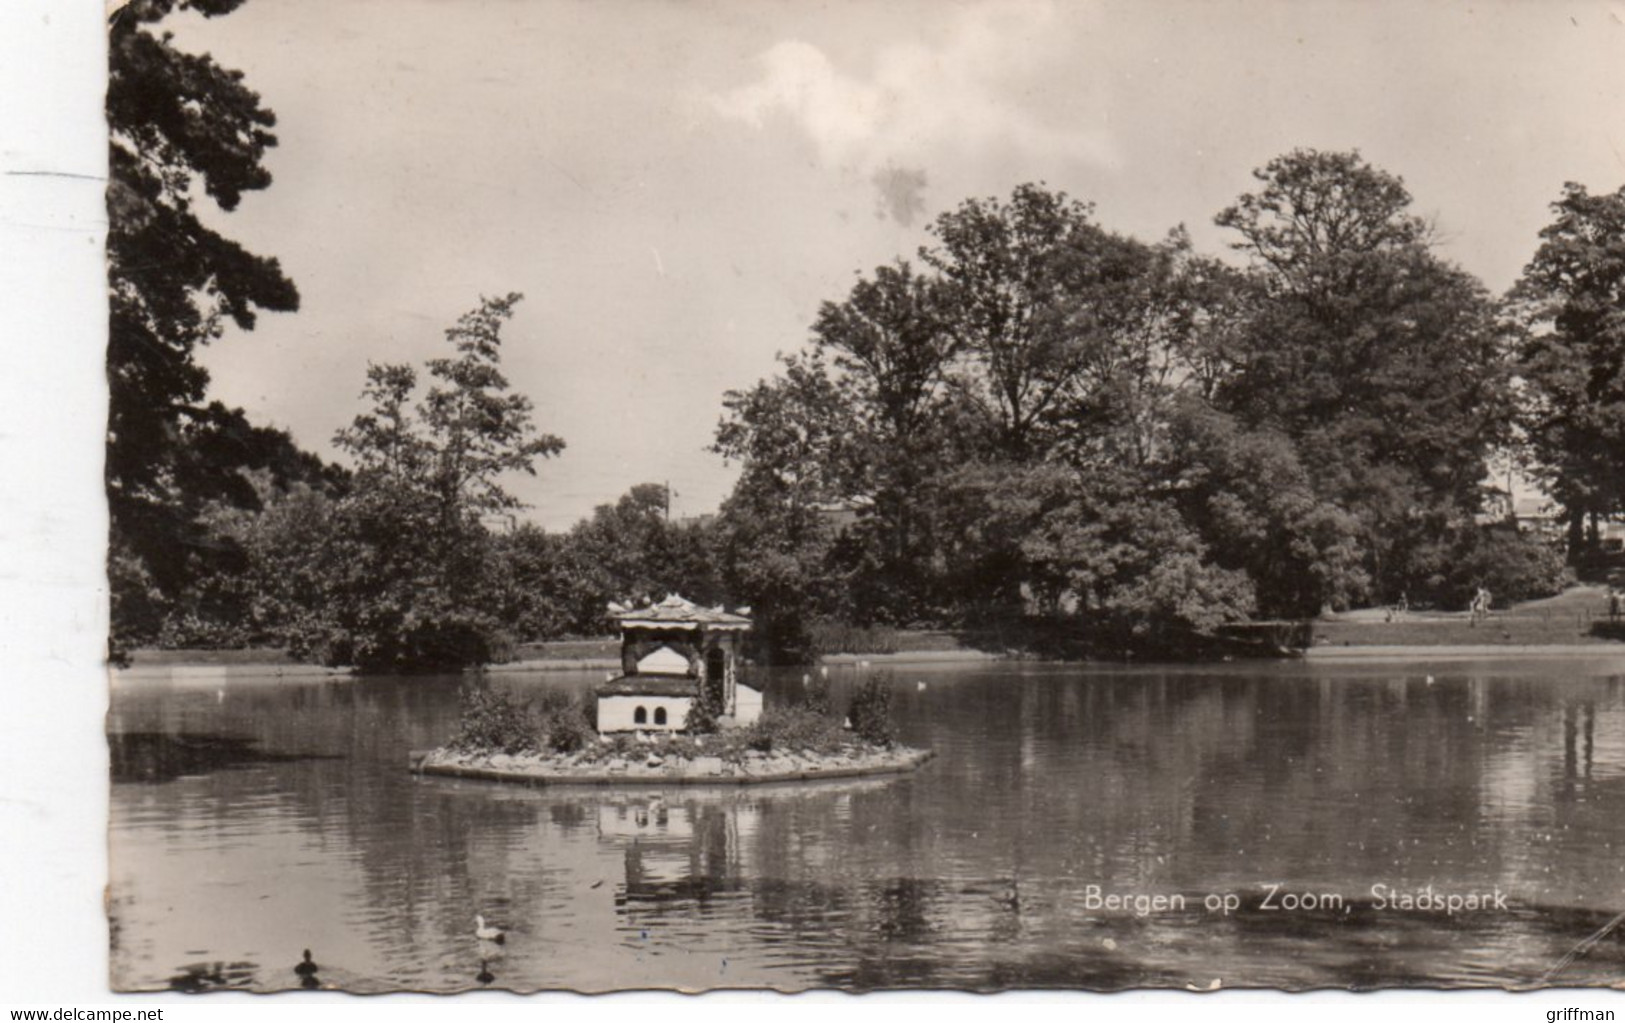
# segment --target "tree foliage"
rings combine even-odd
[[[292,637],[295,647],[337,663],[353,663],[369,670],[423,670],[479,663],[493,659],[507,642],[498,613],[503,604],[502,581],[509,577],[493,567],[500,548],[484,519],[520,507],[502,483],[506,474],[535,471],[534,462],[563,450],[563,440],[535,430],[530,399],[512,392],[500,369],[501,333],[520,295],[486,298],[445,333],[457,355],[428,361],[429,387],[419,401],[417,371],[405,364],[369,365],[363,397],[371,406],[335,436],[335,443],[352,457],[356,469],[348,494],[334,505],[318,549],[325,584],[315,605],[290,618],[304,629]]]
[[[1524,422],[1536,472],[1567,511],[1571,553],[1578,554],[1595,545],[1596,519],[1625,510],[1625,188],[1603,195],[1591,195],[1583,185],[1569,183],[1553,208],[1555,220],[1541,232],[1542,242],[1514,294],[1526,330],[1518,365],[1526,400]]]
[[[1419,592],[1437,574],[1422,553],[1441,530],[1468,528],[1481,503],[1489,457],[1508,443],[1511,423],[1506,335],[1489,295],[1474,278],[1433,254],[1428,224],[1409,211],[1411,198],[1400,179],[1367,164],[1358,154],[1299,150],[1276,159],[1255,174],[1262,186],[1221,213],[1216,220],[1242,236],[1235,246],[1252,260],[1246,321],[1228,345],[1230,366],[1214,397],[1218,406],[1256,427],[1282,431],[1296,446],[1320,499],[1354,513],[1360,521],[1364,566],[1377,596],[1391,600],[1404,590]]]
[[[110,16],[108,89],[109,161],[107,257],[110,301],[108,357],[109,409],[106,474],[111,517],[110,571],[115,635],[119,642],[152,641],[172,614],[185,618],[186,590],[211,561],[206,528],[198,518],[212,500],[251,504],[255,494],[240,472],[275,465],[281,473],[313,481],[323,475],[319,463],[294,466],[299,455],[285,434],[251,428],[240,412],[206,400],[207,373],[194,359],[196,348],[220,337],[228,324],[250,331],[260,310],[291,311],[298,307],[298,293],[275,259],[256,255],[211,227],[199,216],[206,203],[229,213],[248,194],[272,183],[262,158],[276,144],[274,115],[244,83],[242,74],[176,48],[159,23],[176,9],[217,17],[238,8],[242,0],[136,0],[118,7]]]
[[[1454,601],[1486,584],[1502,595],[1547,593],[1564,580],[1550,550],[1481,516],[1487,464],[1513,440],[1513,371],[1521,375],[1538,465],[1573,513],[1616,510],[1622,398],[1620,318],[1625,194],[1594,199],[1572,185],[1519,292],[1522,336],[1474,278],[1439,257],[1402,181],[1353,154],[1297,150],[1256,171],[1258,187],[1219,214],[1246,266],[1197,254],[1183,228],[1149,243],[1101,228],[1091,206],[1039,185],[1022,185],[1007,199],[972,199],[939,216],[918,261],[882,264],[818,310],[804,348],[781,358],[777,374],[726,395],[712,448],[741,469],[715,521],[671,523],[666,487],[642,483],[563,534],[512,523],[519,506],[503,481],[564,447],[532,426],[532,407],[499,372],[501,336],[519,296],[486,299],[446,333],[452,353],[423,366],[370,366],[361,415],[335,438],[356,467],[346,480],[255,433],[230,494],[200,478],[187,486],[210,497],[196,513],[221,567],[188,607],[222,607],[252,631],[282,633],[308,654],[376,669],[449,667],[496,658],[510,642],[603,633],[608,601],[657,599],[668,593],[753,607],[757,640],[774,659],[812,656],[811,623],[852,630],[924,623],[972,627],[1025,619],[1072,649],[1169,651],[1253,616],[1299,618],[1369,600]],[[114,550],[113,571],[134,606],[177,607],[142,558]],[[229,461],[216,434],[196,433],[189,451],[208,463]]]
[[[1402,181],[1353,154],[1295,150],[1255,172],[1260,186],[1217,216],[1248,260],[1241,270],[1195,252],[1183,229],[1150,244],[1101,228],[1090,205],[1039,185],[1020,185],[1008,199],[971,199],[938,217],[917,269],[902,261],[879,268],[818,313],[807,348],[784,359],[781,375],[728,397],[717,449],[742,463],[742,476],[721,517],[731,583],[749,572],[754,604],[854,620],[968,622],[1031,612],[1129,633],[1206,632],[1250,615],[1300,616],[1377,597],[1447,598],[1459,584],[1463,550],[1516,561],[1521,555],[1483,541],[1478,522],[1488,461],[1511,441],[1509,333],[1497,307],[1477,280],[1439,257]]]

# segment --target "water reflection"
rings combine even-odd
[[[180,777],[261,764],[279,763],[312,758],[306,755],[267,752],[257,748],[256,740],[239,736],[170,734],[147,732],[111,733],[109,740],[111,778],[116,782],[168,782]]]
[[[199,962],[185,965],[179,973],[169,979],[168,988],[177,992],[193,994],[214,990],[250,989],[258,971],[258,965],[251,962],[238,962],[226,963],[217,961],[212,963]]]
[[[1625,691],[1618,664],[1565,662],[1517,668],[1249,666],[1210,670],[1089,671],[1045,665],[903,672],[894,697],[905,739],[942,754],[918,774],[881,780],[743,789],[530,789],[408,775],[406,752],[443,741],[455,716],[457,679],[239,683],[220,700],[213,686],[121,685],[114,693],[114,748],[145,751],[113,785],[113,979],[118,987],[295,987],[317,977],[288,967],[306,946],[323,950],[320,986],[350,990],[507,988],[1017,986],[1379,985],[1401,983],[1531,983],[1625,906]],[[1507,891],[1509,911],[1450,916],[1379,910],[1368,893],[1377,884]],[[1565,967],[1564,982],[1593,983],[1621,977],[1625,943],[1614,934]],[[1341,906],[1292,914],[1257,907],[1267,883],[1342,896]],[[1100,909],[1099,892],[1183,895],[1184,908],[1144,914]],[[589,675],[505,680],[518,688],[591,684]],[[507,932],[501,948],[475,938],[475,913]],[[1203,909],[1208,896],[1236,898],[1234,912]],[[198,763],[197,748],[226,761]]]

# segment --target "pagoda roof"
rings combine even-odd
[[[660,602],[637,608],[625,608],[617,604],[610,604],[610,612],[623,628],[651,628],[745,630],[751,627],[751,619],[744,614],[726,611],[722,605],[711,608],[701,607],[673,593]]]
[[[697,694],[697,681],[692,678],[663,675],[624,675],[596,685],[593,692],[598,696],[655,696],[692,697]]]

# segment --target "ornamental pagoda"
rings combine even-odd
[[[722,607],[702,608],[676,594],[650,606],[632,609],[611,602],[608,609],[622,631],[622,674],[596,686],[598,731],[602,734],[626,732],[682,732],[696,700],[706,694],[724,724],[750,724],[761,716],[762,692],[738,682],[741,640],[751,626],[748,607],[730,613]]]

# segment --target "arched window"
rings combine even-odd
[[[633,719],[635,724],[643,724],[647,723],[647,709],[641,705],[635,708]]]
[[[657,707],[654,712],[654,724],[659,725],[667,725],[667,711],[665,707]]]

